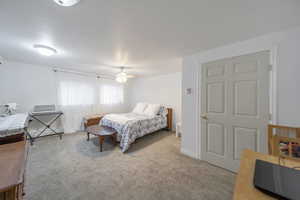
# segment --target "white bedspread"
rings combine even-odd
[[[21,131],[23,131],[24,128],[28,126],[28,114],[15,114],[13,115],[9,115],[5,117],[0,117],[0,137],[4,137],[8,136],[13,135]]]

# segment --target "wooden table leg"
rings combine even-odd
[[[87,141],[89,141],[90,137],[90,133],[88,131],[87,133]]]
[[[99,142],[100,148],[100,152],[102,152],[102,147],[104,140],[105,137],[103,136],[99,136]]]
[[[111,135],[112,140],[115,146],[117,143],[117,137],[116,133],[115,133]]]

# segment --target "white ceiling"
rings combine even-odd
[[[0,0],[0,55],[9,60],[35,64],[109,73],[117,70],[108,68],[107,65],[117,66],[121,65],[132,66],[131,73],[151,75],[179,71],[182,56],[238,41],[247,39],[270,32],[278,31],[300,25],[300,0],[294,0],[83,0],[77,5],[73,7],[60,7],[51,0]],[[57,49],[58,54],[51,57],[40,56],[31,46],[36,43],[49,45]]]

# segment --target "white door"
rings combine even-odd
[[[245,149],[250,149],[260,152],[267,153],[267,127],[269,119],[269,51],[266,51],[207,63],[202,65],[201,118],[201,144],[202,155],[203,159],[213,164],[235,172],[238,170],[241,152]]]

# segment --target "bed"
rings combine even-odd
[[[117,132],[117,139],[120,143],[121,151],[125,152],[129,149],[131,144],[137,139],[146,135],[157,131],[163,129],[171,129],[172,125],[172,109],[163,107],[161,107],[159,113],[155,115],[151,116],[147,115],[143,113],[131,112],[132,113],[110,114],[106,115],[100,120],[100,125],[109,127],[114,128]]]
[[[22,113],[19,114],[9,115],[1,117],[0,118],[0,144],[5,143],[12,142],[16,142],[24,139],[24,134],[28,125],[28,121],[29,119],[28,114],[20,114]]]

